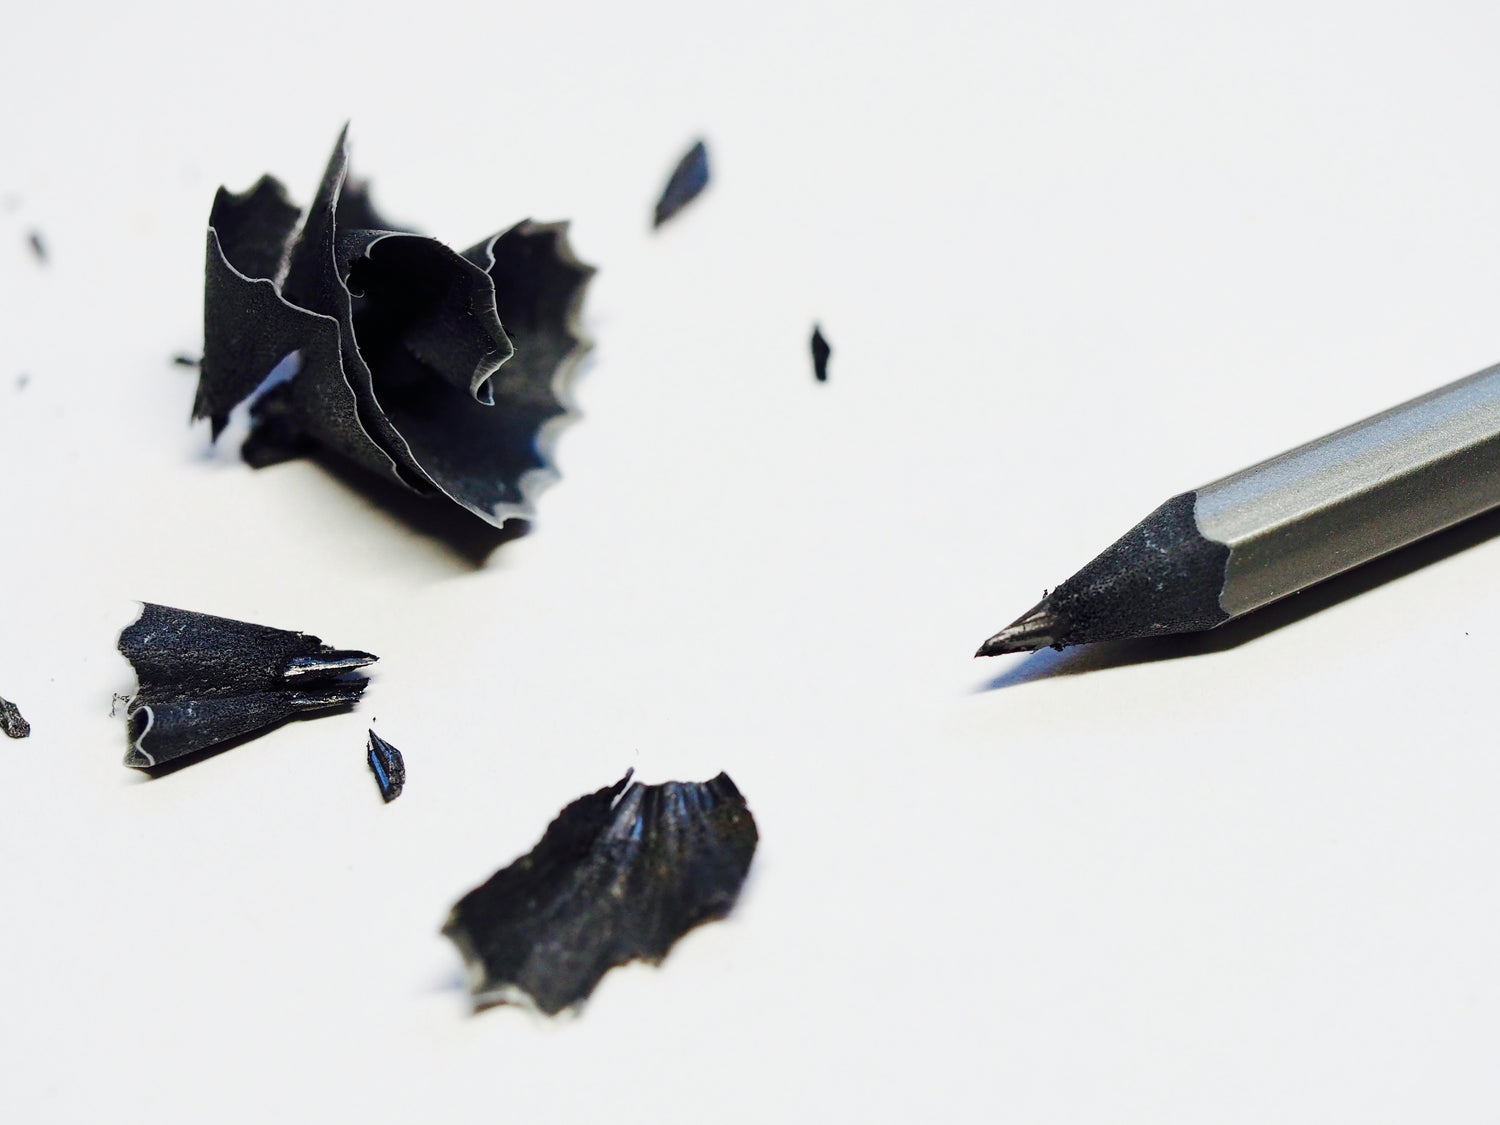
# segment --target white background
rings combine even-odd
[[[15,1122],[545,1121],[1468,1122],[1495,1119],[1500,1038],[1500,542],[1474,533],[1427,566],[1340,588],[1214,642],[972,661],[972,649],[1166,497],[1500,359],[1500,14],[1487,4],[971,4],[366,3],[9,5],[0,105],[0,689],[35,725],[29,742],[0,741],[0,1097]],[[196,375],[168,358],[199,349],[204,224],[214,189],[273,171],[305,203],[343,120],[381,208],[462,247],[525,216],[572,219],[576,250],[601,268],[586,307],[595,349],[532,534],[489,553],[452,546],[314,464],[251,471],[188,420]],[[456,897],[531,846],[559,807],[634,767],[646,781],[730,773],[751,802],[763,839],[737,912],[685,938],[662,966],[611,971],[578,1018],[551,1022],[514,1007],[470,1015],[459,959],[437,930]],[[304,630],[383,657],[356,713],[292,725],[157,781],[127,770],[110,696],[133,683],[114,642],[137,598]],[[709,139],[714,183],[690,210],[653,236],[649,208],[674,161],[699,133]],[[363,758],[370,723],[407,754],[407,793],[383,807]],[[806,341],[817,319],[833,344],[830,383],[814,384]],[[24,244],[35,227],[51,249],[41,266]]]

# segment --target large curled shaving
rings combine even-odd
[[[266,175],[244,193],[217,192],[207,231],[204,353],[193,417],[210,419],[217,439],[233,408],[251,397],[283,359],[298,354],[296,374],[251,402],[252,428],[241,455],[260,467],[322,447],[418,492],[445,496],[494,525],[531,514],[536,493],[555,477],[549,449],[557,427],[568,415],[568,382],[588,344],[578,327],[583,295],[594,269],[576,260],[567,241],[567,224],[523,221],[459,254],[430,237],[395,228],[375,214],[364,185],[348,181],[347,128],[340,136],[312,206],[304,217],[278,181]]]

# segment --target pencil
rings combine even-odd
[[[1172,497],[1020,618],[985,641],[977,657],[1104,641],[1207,630],[1500,505],[1500,364],[1206,485]]]

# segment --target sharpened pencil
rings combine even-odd
[[[1021,617],[983,642],[977,657],[1210,629],[1500,505],[1500,364],[1199,488],[1172,497]]]

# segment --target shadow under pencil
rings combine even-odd
[[[1152,638],[1103,642],[1063,650],[1043,649],[1033,653],[979,687],[976,692],[993,691],[1047,679],[1132,665],[1204,655],[1233,649],[1255,639],[1500,536],[1500,507],[1357,567],[1209,631]]]

